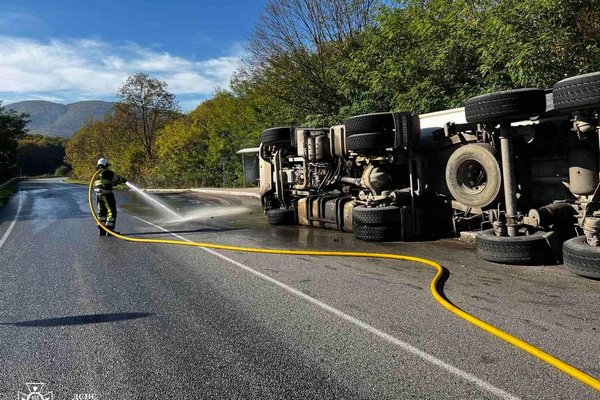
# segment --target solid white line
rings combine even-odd
[[[386,333],[346,313],[308,295],[286,284],[276,280],[239,262],[208,248],[202,248],[203,250],[235,265],[240,268],[261,278],[299,297],[371,333],[392,344],[397,346],[418,357],[432,364],[445,370],[450,373],[483,389],[502,399],[518,400],[519,398],[483,380],[472,374],[450,364],[428,353]],[[187,242],[194,242],[166,229],[136,216],[131,216],[137,219]]]
[[[18,186],[18,191],[19,201],[17,211],[11,223],[1,239],[0,240],[0,248],[3,248],[2,247],[8,238],[15,225],[18,218],[19,217],[22,205],[22,197],[21,192],[19,187]]]

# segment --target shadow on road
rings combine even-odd
[[[102,323],[115,322],[136,319],[149,317],[155,315],[152,313],[113,313],[109,314],[103,314],[85,315],[35,320],[18,322],[10,322],[0,323],[0,325],[22,327],[52,327],[76,325],[82,325]]]
[[[444,292],[444,287],[447,280],[449,279],[450,273],[446,268],[442,267],[443,269],[443,273],[436,285],[438,292],[443,299],[447,301],[451,304],[455,306],[456,306],[446,295]]]

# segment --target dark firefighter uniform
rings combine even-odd
[[[117,210],[115,197],[113,191],[113,187],[119,184],[126,182],[126,179],[116,174],[112,171],[108,169],[109,163],[105,160],[101,159],[98,162],[97,168],[103,170],[98,174],[97,179],[94,183],[94,190],[97,195],[98,216],[101,223],[106,226],[109,230],[114,231],[117,217]],[[106,231],[99,226],[99,236],[106,236]],[[101,161],[106,161],[105,163],[101,163]]]

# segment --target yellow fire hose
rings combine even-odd
[[[497,328],[490,324],[471,315],[450,303],[438,291],[438,283],[444,272],[444,268],[437,262],[423,258],[389,253],[380,253],[337,251],[321,251],[253,248],[198,242],[189,242],[177,240],[153,239],[147,239],[127,237],[108,230],[100,223],[93,205],[92,198],[93,183],[100,170],[93,175],[89,185],[88,200],[91,213],[96,223],[104,229],[108,234],[130,242],[164,244],[199,247],[232,251],[267,254],[290,255],[319,256],[353,257],[389,259],[415,262],[435,268],[436,273],[430,284],[430,290],[433,297],[437,302],[449,311],[475,326],[528,353],[567,374],[594,389],[600,392],[600,381],[592,376],[585,373],[553,356],[530,344]]]

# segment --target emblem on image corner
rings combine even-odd
[[[45,385],[44,383],[26,383],[29,393],[23,393],[19,391],[17,399],[20,400],[54,400],[53,392],[52,391],[45,393],[43,389]]]

